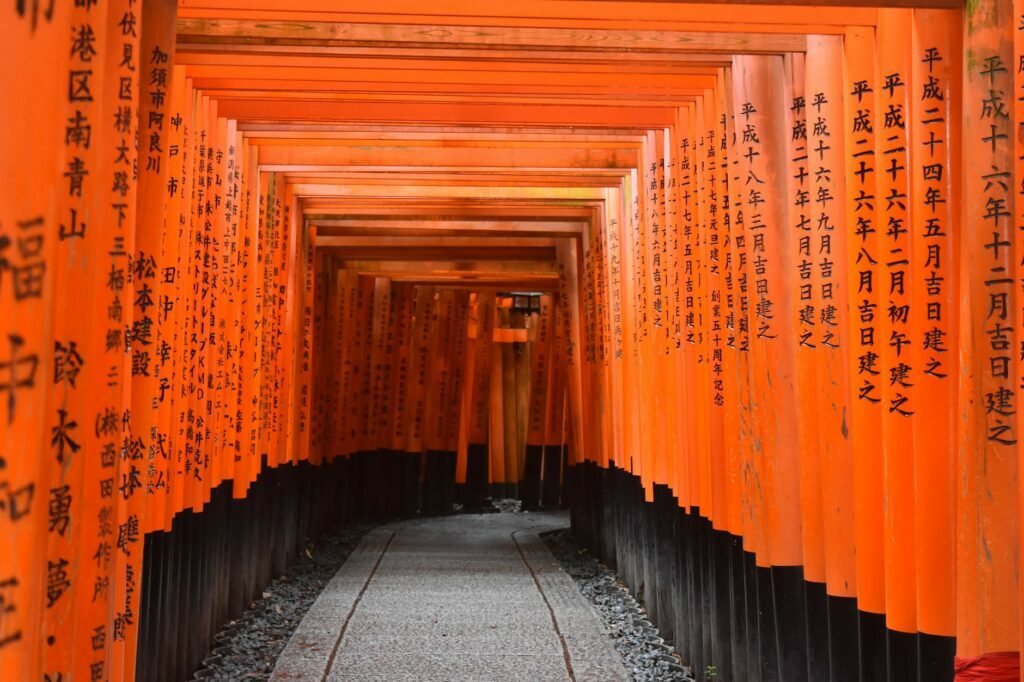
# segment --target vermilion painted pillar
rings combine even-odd
[[[166,157],[161,160],[161,171],[165,176],[161,194],[165,203],[165,215],[161,246],[161,294],[157,298],[162,378],[157,385],[159,407],[157,429],[165,438],[161,453],[165,472],[164,529],[169,531],[174,516],[182,507],[182,468],[179,456],[177,426],[182,370],[182,347],[185,343],[184,328],[186,303],[182,294],[183,275],[182,270],[188,208],[183,200],[187,183],[185,172],[185,111],[189,95],[184,67],[175,66],[169,70],[164,116],[166,121],[159,141],[166,150]]]
[[[881,390],[887,381],[879,365],[883,341],[879,332],[881,321],[880,301],[885,300],[879,257],[878,187],[879,163],[876,153],[876,141],[881,124],[877,109],[879,83],[876,71],[876,36],[874,30],[848,29],[844,43],[844,109],[843,133],[847,150],[845,163],[848,260],[850,307],[847,320],[851,345],[851,438],[854,455],[853,483],[855,494],[855,539],[857,550],[857,598],[862,678],[883,678],[885,674],[885,621],[884,544],[877,541],[883,532],[883,451],[878,446],[882,415]]]
[[[42,679],[45,633],[40,626],[46,610],[48,503],[52,467],[56,467],[50,431],[57,415],[48,409],[48,392],[53,390],[54,335],[48,322],[56,295],[54,286],[61,221],[56,198],[67,192],[63,161],[64,149],[78,150],[82,143],[74,123],[70,138],[65,137],[66,120],[75,113],[67,101],[71,8],[67,5],[51,7],[11,4],[0,11],[0,24],[5,28],[0,55],[0,82],[4,83],[6,106],[0,108],[0,170],[4,179],[0,199],[0,259],[7,265],[0,279],[0,417],[0,499],[6,501],[0,514],[0,532],[7,548],[0,557],[0,598],[6,616],[0,626],[0,676],[12,679]],[[99,92],[98,79],[92,86]]]
[[[146,526],[146,492],[142,486],[144,449],[131,419],[131,381],[141,370],[138,344],[129,346],[129,331],[134,328],[133,256],[135,252],[137,207],[135,166],[139,158],[133,142],[138,132],[138,122],[134,117],[137,105],[140,63],[141,9],[128,2],[111,4],[106,19],[109,52],[123,57],[107,63],[117,69],[105,72],[105,92],[117,93],[113,114],[128,121],[97,141],[103,145],[99,153],[109,160],[110,184],[104,208],[93,220],[109,221],[111,267],[123,268],[127,284],[110,295],[120,310],[118,315],[108,308],[109,327],[115,332],[122,332],[123,349],[111,349],[106,358],[112,377],[116,368],[119,396],[117,404],[123,411],[120,437],[122,447],[115,471],[116,520],[111,536],[111,609],[107,629],[110,647],[108,673],[112,679],[133,679],[141,593],[143,543]]]
[[[779,657],[777,664],[781,680],[803,674],[806,669],[806,642],[801,565],[803,558],[800,524],[800,490],[797,411],[777,412],[771,405],[796,404],[796,379],[795,354],[798,342],[792,300],[786,287],[786,273],[792,269],[794,236],[788,225],[786,182],[789,170],[785,155],[790,132],[785,124],[784,65],[780,57],[737,57],[734,62],[734,101],[739,164],[736,176],[741,186],[740,200],[744,216],[751,297],[750,327],[751,367],[764,368],[751,374],[751,409],[764,472],[764,520],[775,607],[779,612],[776,623]]]
[[[804,55],[795,54],[787,57],[784,90],[787,101],[787,125],[788,131],[787,158],[789,165],[787,189],[790,208],[788,224],[793,236],[787,293],[793,300],[797,345],[795,358],[798,404],[815,404],[818,383],[817,348],[822,339],[820,318],[820,288],[816,283],[814,233],[817,216],[812,198],[815,166],[810,153]],[[797,434],[800,457],[800,500],[805,590],[805,617],[808,624],[808,675],[822,677],[827,674],[828,658],[826,636],[824,530],[822,515],[818,511],[822,505],[821,467],[818,450],[819,419],[816,410],[802,411],[797,424]]]
[[[679,186],[681,249],[680,286],[682,290],[681,323],[681,359],[680,381],[685,409],[681,415],[683,439],[681,454],[683,459],[680,486],[682,499],[688,508],[700,507],[699,494],[697,387],[696,383],[699,333],[698,283],[702,275],[699,269],[697,234],[697,206],[695,108],[686,109],[680,121]]]
[[[819,298],[816,312],[819,332],[816,350],[819,407],[818,412],[825,551],[826,584],[828,596],[830,680],[856,679],[858,672],[857,652],[852,644],[857,636],[855,607],[856,583],[852,486],[853,454],[850,438],[850,380],[848,358],[851,348],[849,333],[842,316],[849,306],[846,215],[843,199],[845,193],[842,70],[843,59],[842,38],[832,36],[809,36],[806,71],[806,107],[808,138],[810,210],[810,256]]]
[[[92,597],[95,581],[89,579],[93,562],[79,556],[81,546],[96,546],[99,481],[94,469],[100,465],[104,437],[86,425],[103,412],[97,408],[96,395],[103,393],[105,380],[93,368],[104,354],[102,323],[82,313],[91,308],[96,292],[105,282],[96,263],[108,245],[101,243],[104,227],[93,224],[103,190],[104,169],[99,166],[99,144],[82,145],[73,140],[57,147],[61,152],[61,169],[48,178],[56,206],[55,259],[51,263],[55,294],[49,319],[41,325],[52,324],[52,374],[44,379],[50,390],[45,411],[50,433],[59,437],[43,453],[48,479],[37,489],[38,510],[46,516],[46,555],[37,568],[47,585],[41,621],[32,625],[42,633],[46,643],[40,650],[44,675],[71,675],[75,653],[81,659],[91,654],[88,650],[76,651],[74,637],[76,624],[105,623],[110,591],[105,590],[78,611],[82,591]],[[110,93],[104,92],[102,74],[113,67],[108,65],[107,22],[94,20],[85,8],[73,9],[68,43],[71,57],[66,76],[70,85],[64,117],[79,115],[87,120],[98,120],[104,109],[101,104]],[[106,450],[106,461],[113,467],[113,450]]]
[[[166,525],[168,435],[159,416],[168,409],[167,388],[171,382],[173,349],[173,329],[169,323],[173,310],[165,307],[175,305],[178,292],[172,289],[177,270],[163,247],[170,233],[176,246],[177,217],[169,212],[167,182],[172,164],[167,156],[170,125],[169,112],[172,97],[175,34],[176,2],[163,1],[145,4],[140,19],[140,87],[145,88],[139,100],[139,138],[144,141],[138,157],[138,213],[133,278],[133,354],[138,353],[139,362],[133,373],[131,402],[133,426],[144,447],[140,465],[147,501],[146,532],[162,528]],[[178,261],[176,250],[172,261]]]
[[[966,680],[970,665],[990,663],[1006,669],[1019,664],[1016,656],[997,662],[1000,653],[1020,650],[1019,521],[1018,448],[1020,304],[1018,239],[1013,220],[1016,184],[1012,182],[1014,142],[1012,119],[1014,13],[1010,0],[990,0],[970,5],[965,13],[963,88],[963,199],[961,205],[961,329],[960,413],[957,473],[957,655]]]
[[[1014,32],[1014,63],[1017,67],[1014,73],[1014,119],[1016,130],[1014,149],[1016,162],[1014,175],[1017,185],[1014,210],[1019,224],[1024,224],[1024,184],[1024,144],[1024,71],[1024,31],[1020,30],[1024,23],[1024,1],[1014,0],[1013,13],[1018,30]],[[1019,485],[1018,508],[1018,533],[1024,536],[1024,470],[1024,458],[1018,457],[1018,481]],[[1024,574],[1018,566],[1022,604],[1018,614],[1019,618],[1020,638],[1024,639]],[[1018,645],[1018,651],[1024,651],[1024,642]],[[1024,680],[1024,668],[1021,673]],[[1024,538],[1019,537],[1018,542]]]
[[[916,141],[911,157],[913,288],[911,306],[915,335],[918,397],[914,426],[914,487],[919,679],[951,680],[956,630],[955,563],[956,535],[956,481],[959,347],[957,334],[960,272],[956,255],[962,243],[962,232],[956,229],[963,175],[961,168],[962,44],[960,11],[914,11],[911,55],[913,88],[909,113],[910,138]]]
[[[916,677],[916,605],[915,556],[906,548],[914,542],[914,428],[920,372],[918,344],[914,342],[912,295],[918,285],[912,275],[917,256],[912,244],[911,147],[908,124],[914,84],[910,51],[899,38],[912,31],[911,12],[902,9],[883,12],[879,29],[878,108],[882,113],[877,144],[878,280],[880,299],[876,312],[875,339],[878,346],[879,391],[885,471],[885,513],[886,620],[889,631],[889,676]]]
[[[712,446],[712,434],[720,425],[712,423],[712,403],[709,336],[710,319],[709,300],[709,220],[712,202],[710,195],[714,176],[711,168],[716,162],[714,155],[709,156],[709,146],[714,145],[715,127],[711,90],[706,90],[698,102],[693,123],[695,208],[694,237],[694,275],[695,313],[694,317],[695,373],[695,398],[694,402],[696,435],[695,466],[697,493],[696,497],[701,516],[707,519],[714,517]]]

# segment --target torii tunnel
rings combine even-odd
[[[1024,0],[816,0],[760,4],[614,0],[6,0],[0,12],[0,681],[186,680],[213,645],[211,637],[323,530],[338,523],[479,509],[487,497],[519,497],[527,508],[569,506],[574,537],[619,573],[698,677],[724,682],[1019,680],[1023,615],[1021,557],[1024,419]]]

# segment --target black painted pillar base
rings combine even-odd
[[[728,537],[729,553],[728,569],[730,581],[730,604],[729,617],[731,628],[730,632],[731,638],[730,642],[731,650],[730,662],[734,679],[745,680],[750,678],[748,668],[756,668],[756,662],[749,660],[749,652],[754,649],[753,642],[757,641],[755,633],[748,632],[746,612],[746,569],[748,554],[744,551],[742,538],[731,533]],[[801,679],[799,675],[792,679]]]
[[[438,466],[439,482],[439,513],[452,513],[456,499],[455,492],[455,486],[457,459],[457,451],[443,451],[439,453],[440,457]]]
[[[803,571],[801,566],[773,566],[771,570],[775,627],[778,640],[778,659],[781,680],[800,679],[808,673],[806,636],[807,628]]]
[[[920,632],[917,636],[918,644],[918,660],[919,682],[931,681],[940,682],[953,682],[954,674],[954,669],[951,663],[955,659],[956,647],[956,639],[952,637],[932,635]]]
[[[827,593],[824,583],[804,581],[808,666],[809,679],[828,680],[829,670]]]
[[[490,497],[493,499],[513,499],[518,497],[518,487],[515,483],[501,482],[490,483]]]
[[[807,581],[801,566],[758,566],[753,553],[743,549],[743,539],[716,528],[695,508],[681,509],[670,488],[655,485],[653,502],[646,502],[639,478],[612,464],[606,470],[588,461],[565,470],[565,489],[572,499],[570,515],[573,532],[579,542],[616,569],[625,584],[647,608],[650,615],[701,681],[714,669],[715,680],[763,682],[952,682],[955,639],[887,630],[884,616],[860,611],[855,599],[827,595],[825,584]]]
[[[382,493],[384,501],[384,508],[382,516],[386,518],[396,518],[403,515],[402,492],[401,487],[395,484],[401,479],[403,452],[389,449],[381,451],[384,476]]]
[[[902,680],[918,680],[918,668],[917,635],[887,629],[887,663],[888,681],[895,682]]]
[[[420,497],[421,501],[420,510],[425,515],[436,514],[440,508],[439,493],[438,489],[440,480],[439,463],[440,455],[439,451],[430,450],[423,454],[423,478],[421,484],[421,492]]]
[[[665,485],[654,485],[654,533],[656,572],[659,578],[658,589],[656,596],[661,634],[667,641],[672,641],[674,636],[676,596],[675,590],[677,587],[672,564],[673,549],[672,544],[672,528],[675,518],[674,512],[678,508],[677,501],[669,487]]]
[[[305,549],[306,543],[333,527],[345,524],[351,517],[350,508],[342,500],[351,498],[349,480],[354,467],[352,462],[341,458],[317,467],[304,462],[264,469],[242,499],[234,499],[231,480],[211,491],[210,501],[199,514],[186,509],[175,516],[170,530],[147,534],[144,543],[136,678],[142,682],[177,682],[188,679],[214,646],[214,636],[226,621],[239,616],[272,579],[284,571],[287,565]]]
[[[884,614],[876,614],[863,611],[858,611],[859,629],[859,640],[858,644],[860,664],[860,682],[870,682],[887,679],[886,648],[886,626]]]
[[[401,516],[405,518],[416,516],[420,508],[421,472],[421,457],[420,453],[402,452],[398,456],[399,469],[396,484],[400,490],[401,498],[399,511]]]
[[[449,513],[453,510],[455,478],[456,452],[432,450],[425,454],[424,476],[422,484],[422,496],[421,511],[427,515]]]
[[[563,474],[562,465],[565,447],[559,445],[546,445],[543,449],[543,478],[541,500],[545,508],[555,508],[561,505],[563,484],[562,480]]]
[[[860,674],[859,670],[858,623],[858,612],[855,598],[829,595],[828,599],[830,682],[859,682]]]
[[[539,508],[540,499],[541,474],[543,451],[543,445],[526,445],[523,476],[518,485],[519,498],[522,504],[522,510],[533,510]]]
[[[482,509],[487,488],[488,470],[488,444],[469,444],[467,451],[467,464],[466,481],[463,487],[461,500],[465,510],[470,511],[478,511]]]

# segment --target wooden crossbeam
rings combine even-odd
[[[320,122],[339,121],[355,121],[367,123],[422,123],[509,126],[530,126],[572,125],[595,128],[657,128],[672,125],[675,119],[675,110],[669,107],[629,108],[613,108],[575,105],[555,106],[548,105],[528,108],[504,105],[424,103],[402,107],[394,104],[368,101],[330,102],[292,99],[277,101],[265,99],[240,99],[222,101],[219,111],[221,115],[243,121],[267,121],[282,120]]]
[[[469,27],[446,25],[389,24],[385,25],[342,22],[315,22],[283,21],[256,23],[247,20],[182,18],[178,20],[177,33],[179,42],[230,42],[244,39],[248,43],[339,46],[351,45],[374,46],[408,45],[425,47],[466,46],[528,49],[539,48],[571,48],[583,51],[650,50],[719,53],[772,53],[801,52],[807,48],[803,34],[745,33],[690,31],[631,30],[518,27]]]
[[[657,24],[740,21],[766,25],[875,25],[877,16],[870,6],[898,6],[906,0],[891,2],[849,2],[800,0],[775,2],[744,2],[742,18],[724,2],[689,2],[682,0],[519,0],[513,5],[498,3],[482,3],[477,0],[380,0],[370,7],[360,0],[297,0],[284,9],[277,0],[219,0],[214,4],[208,0],[182,0],[178,14],[185,16],[216,12],[222,15],[249,11],[254,16],[277,17],[306,13],[336,17],[340,20],[387,23],[399,20],[410,23],[436,24],[441,16],[448,23],[467,25],[520,25],[541,22],[546,25],[587,26],[637,26]],[[930,6],[929,0],[913,6]],[[820,10],[828,6],[828,13]]]
[[[397,58],[470,61],[479,64],[499,64],[507,62],[521,64],[561,63],[581,65],[622,66],[636,64],[666,67],[688,66],[693,65],[710,67],[730,65],[730,56],[723,53],[678,52],[657,51],[604,53],[598,52],[577,52],[569,50],[532,50],[528,51],[474,48],[448,47],[433,48],[302,45],[255,44],[246,42],[179,42],[176,50],[185,60],[196,59],[198,55],[247,55],[254,54],[284,56],[300,55],[319,56]],[[845,27],[824,26],[810,27],[823,34],[845,30]],[[227,17],[231,14],[223,11],[213,16]],[[323,19],[322,15],[308,20]]]
[[[514,168],[518,166],[533,168],[555,167],[564,168],[598,168],[624,169],[636,167],[637,157],[636,150],[616,149],[547,149],[428,147],[391,146],[379,143],[351,147],[317,145],[285,146],[268,145],[260,147],[260,163],[265,166],[286,167],[319,166],[369,167],[380,166],[397,166],[413,168],[496,167]]]
[[[387,220],[337,220],[321,219],[309,222],[316,225],[318,240],[328,236],[353,235],[371,235],[379,237],[393,237],[401,235],[435,235],[439,237],[457,236],[467,234],[509,237],[520,235],[533,235],[551,237],[574,237],[580,235],[586,225],[585,221],[568,221],[540,220],[534,221],[512,220]]]

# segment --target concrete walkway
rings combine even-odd
[[[508,513],[419,519],[381,527],[368,534],[328,585],[302,621],[281,656],[271,679],[277,681],[307,680],[336,681],[388,680],[502,682],[513,680],[607,682],[629,679],[597,614],[548,551],[537,533],[568,526],[568,516],[562,513]]]

